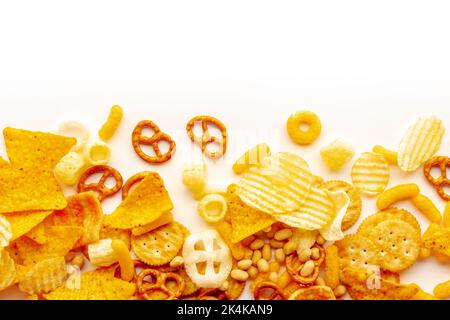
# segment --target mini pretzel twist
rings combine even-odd
[[[286,297],[282,290],[279,286],[272,282],[268,281],[262,281],[257,284],[254,289],[254,296],[255,300],[286,300]],[[266,291],[271,290],[269,296],[264,296],[263,293],[268,292]]]
[[[123,186],[122,191],[122,200],[123,200],[128,196],[130,189],[134,186],[139,183],[148,176],[149,172],[147,171],[143,171],[145,172],[141,172],[134,175],[127,180]]]
[[[227,300],[226,293],[217,288],[212,288],[210,289],[201,289],[197,297],[198,300]]]
[[[137,286],[139,294],[146,300],[152,300],[150,293],[158,291],[163,293],[168,296],[166,300],[175,300],[179,298],[182,294],[185,287],[185,283],[181,276],[177,274],[173,273],[164,273],[154,269],[146,269],[141,271],[137,278]],[[176,282],[176,286],[174,290],[170,290],[166,285],[169,280]],[[153,282],[149,282],[144,279],[149,276],[153,277],[152,278]]]
[[[427,161],[424,166],[424,174],[426,178],[434,187],[437,191],[440,197],[446,201],[450,201],[450,195],[445,192],[445,187],[450,185],[450,180],[447,176],[447,168],[450,168],[450,158],[443,156],[437,156],[439,157],[434,157]],[[435,179],[431,174],[431,170],[436,167],[439,168],[441,173],[439,177]]]
[[[318,248],[320,252],[320,257],[316,260],[312,260],[315,265],[314,271],[311,275],[306,277],[301,275],[301,271],[305,263],[303,263],[299,260],[296,252],[293,253],[286,258],[286,268],[288,272],[297,283],[302,287],[307,287],[313,285],[315,281],[319,276],[320,268],[325,258],[325,252],[323,248],[315,243],[314,248]]]
[[[98,197],[100,201],[117,193],[121,188],[123,183],[123,179],[119,172],[115,169],[109,166],[105,165],[99,165],[91,167],[84,172],[80,179],[78,183],[77,188],[78,193],[89,191],[94,191],[98,193]],[[100,179],[97,183],[86,184],[87,179],[92,175],[100,172],[102,175]],[[112,188],[107,188],[106,183],[107,179],[111,177],[115,179],[116,183]]]
[[[202,152],[206,154],[209,158],[214,159],[218,159],[226,153],[227,145],[227,131],[225,125],[221,121],[216,118],[209,116],[198,116],[191,119],[188,123],[186,127],[187,132],[192,142],[200,143]],[[209,125],[215,126],[221,131],[222,137],[212,136],[209,131]],[[196,136],[193,129],[196,123],[200,122],[202,127],[202,131],[203,131],[201,136]],[[218,151],[213,151],[208,150],[207,145],[210,143],[216,143],[220,146]]]
[[[135,151],[140,158],[149,163],[160,164],[170,160],[172,156],[175,152],[176,145],[173,139],[167,134],[161,131],[157,125],[153,122],[149,120],[143,120],[137,124],[132,134],[132,144]],[[151,156],[146,154],[142,149],[141,145],[148,145],[152,147],[155,153],[155,156]],[[166,141],[169,145],[169,149],[166,153],[162,153],[159,147],[159,142]],[[150,128],[154,133],[151,137],[143,136],[142,132],[144,128]]]

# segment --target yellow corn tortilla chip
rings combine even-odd
[[[76,143],[76,139],[48,133],[36,132],[11,128],[5,128],[3,132],[4,136],[7,153],[12,167],[17,168],[40,168],[40,170],[44,170],[52,171],[55,166],[63,156],[67,154]]]
[[[162,214],[159,218],[148,224],[141,227],[136,228],[132,229],[132,233],[134,236],[138,236],[149,232],[169,223],[173,222],[174,220],[173,216],[171,212],[167,212],[167,213]]]
[[[72,249],[79,239],[83,232],[83,229],[79,227],[53,226],[46,229],[47,241],[43,246],[26,237],[22,237],[15,241],[18,250],[19,256],[23,261],[25,265],[36,263],[42,260],[60,256],[64,256]]]
[[[226,196],[228,208],[232,226],[232,243],[236,243],[272,225],[276,220],[269,215],[250,206],[249,206],[242,201],[236,193],[236,185],[233,184],[228,187]]]
[[[120,229],[130,229],[140,227],[148,224],[156,220],[164,213],[173,209],[173,204],[161,178],[159,174],[151,171],[142,182],[137,185],[113,213],[105,217],[104,225],[107,226]]]
[[[33,211],[62,210],[68,205],[65,197],[52,172],[38,167],[25,170],[17,169],[10,167],[0,168],[0,212],[7,213]]]
[[[38,225],[25,235],[29,238],[35,241],[36,243],[41,244],[41,245],[46,243],[47,241],[47,237],[45,224],[43,223],[42,223]]]
[[[97,196],[92,192],[86,192],[77,194],[68,198],[68,205],[64,210],[55,212],[52,217],[55,225],[83,227],[83,234],[75,246],[77,248],[100,240],[100,232],[103,221],[103,210]]]
[[[9,163],[1,157],[0,158],[0,168],[2,168],[9,167]]]
[[[3,214],[10,223],[13,233],[13,238],[10,240],[13,241],[30,231],[38,225],[47,217],[53,212],[51,211],[31,211],[27,212],[21,212],[9,213]]]

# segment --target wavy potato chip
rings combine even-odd
[[[9,287],[14,283],[16,275],[16,270],[14,261],[6,250],[0,250],[0,291],[1,291]]]
[[[281,152],[264,158],[260,165],[251,167],[243,174],[241,179],[236,183],[236,193],[246,204],[263,212],[275,215],[293,211],[299,209],[305,202],[308,197],[313,181],[313,176],[306,161],[294,154],[285,152]]]
[[[390,171],[389,164],[382,155],[370,152],[362,153],[358,160],[354,164],[351,171],[351,175],[353,183],[360,192],[368,196],[375,196],[383,192],[388,184],[390,176]]]
[[[232,243],[236,243],[272,225],[276,220],[268,214],[267,214],[248,205],[239,198],[236,193],[236,185],[233,184],[228,187],[226,196],[228,208],[228,212],[232,226]]]
[[[362,211],[362,201],[361,196],[358,190],[347,182],[336,180],[337,181],[327,181],[320,184],[318,188],[326,189],[333,192],[340,191],[345,191],[350,199],[349,207],[348,205],[347,211],[342,220],[341,229],[343,232],[349,229],[356,223],[360,216]]]
[[[379,261],[380,265],[384,270],[388,270],[394,272],[398,272],[406,269],[415,263],[419,255],[421,242],[420,241],[420,233],[408,223],[400,220],[388,220],[381,222],[369,232],[367,236],[376,246],[379,257]]]
[[[336,214],[336,207],[327,190],[320,189],[316,187],[311,187],[308,197],[303,205],[300,209],[288,213],[273,215],[277,220],[292,227],[308,230],[318,230],[324,228],[332,222]]]
[[[261,143],[263,144],[259,144],[248,150],[234,163],[232,169],[236,174],[240,174],[244,172],[252,166],[260,164],[264,158],[270,155],[270,149],[267,144]]]
[[[12,228],[10,223],[4,216],[0,214],[0,250],[5,247],[8,246],[13,236]]]
[[[131,240],[132,250],[140,260],[150,266],[160,266],[169,263],[177,254],[182,247],[185,235],[181,226],[178,222],[172,222],[148,233],[138,236],[132,236]]]
[[[46,218],[53,212],[51,211],[30,211],[28,212],[21,212],[9,213],[3,214],[9,222],[10,222],[13,234],[11,241],[13,241],[17,239],[30,231],[42,222]]]
[[[17,249],[18,249],[19,256],[23,261],[25,265],[34,264],[42,260],[66,255],[76,244],[83,232],[83,228],[77,227],[53,226],[46,229],[47,241],[43,246],[26,237],[22,237],[16,240]]]
[[[443,125],[442,121],[433,116],[429,117],[421,117],[412,125],[407,130],[400,143],[398,151],[398,164],[401,169],[406,172],[410,172],[415,170],[432,157],[436,153],[440,146],[445,129]]]
[[[130,193],[113,213],[105,217],[104,225],[107,226],[120,229],[131,229],[144,226],[156,220],[164,213],[171,211],[173,208],[173,204],[161,178],[159,174],[154,172],[150,172]]]
[[[67,275],[66,263],[64,257],[56,257],[38,262],[27,271],[19,283],[19,289],[24,292],[30,294],[38,294],[47,293],[54,290],[63,284],[66,279]]]

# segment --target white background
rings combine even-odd
[[[194,231],[207,227],[196,215],[196,204],[181,183],[181,167],[200,151],[192,148],[184,130],[187,121],[197,114],[211,114],[221,119],[227,126],[231,138],[226,160],[207,164],[211,183],[225,185],[234,179],[230,166],[241,152],[259,142],[268,142],[274,151],[285,150],[297,153],[307,159],[314,172],[329,178],[349,179],[350,164],[337,174],[329,173],[319,158],[320,147],[339,137],[355,146],[358,153],[370,150],[375,143],[396,149],[402,133],[420,114],[436,114],[450,127],[450,4],[446,1],[230,1],[75,1],[4,1],[0,2],[0,125],[52,132],[64,120],[79,120],[92,128],[93,136],[113,103],[125,108],[125,117],[118,133],[111,142],[113,153],[111,164],[120,170],[125,178],[141,170],[157,170],[163,177],[175,204],[174,215]],[[149,166],[136,156],[130,144],[130,134],[135,124],[141,119],[151,119],[177,140],[177,153],[169,163],[161,166]],[[285,122],[290,113],[303,109],[313,110],[321,117],[323,126],[322,136],[311,147],[300,147],[290,142],[285,131]],[[450,267],[430,259],[418,263],[402,274],[402,282],[416,282],[429,291],[438,283],[450,279]],[[441,210],[445,204],[428,185],[420,172],[406,176],[393,168],[391,184],[411,181],[420,183],[424,193],[434,199]],[[373,200],[364,198],[364,215],[376,212]],[[447,132],[440,154],[449,155],[450,140]],[[112,211],[120,200],[105,200],[105,211]],[[0,298],[11,298],[17,296],[9,289]],[[424,229],[428,223],[417,213]],[[412,209],[406,202],[403,207]]]

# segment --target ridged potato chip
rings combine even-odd
[[[408,223],[400,220],[387,220],[382,222],[381,222],[368,233],[367,237],[375,244],[378,253],[380,266],[385,270],[396,272],[403,271],[415,263],[419,255],[421,242],[420,241],[420,233]]]
[[[281,152],[264,158],[260,165],[249,168],[242,176],[236,185],[236,194],[248,205],[266,213],[275,215],[293,211],[299,209],[305,202],[308,197],[313,181],[313,176],[306,161],[294,154],[285,152]]]
[[[442,121],[433,116],[426,117],[421,117],[411,126],[407,130],[400,143],[398,151],[398,164],[401,170],[406,172],[410,172],[415,170],[428,160],[436,153],[440,146],[445,129],[443,125]]]
[[[30,294],[38,294],[47,293],[54,290],[64,284],[67,276],[67,271],[65,259],[62,257],[58,257],[40,261],[28,270],[19,284],[19,289],[24,292]]]
[[[232,227],[232,243],[236,243],[274,224],[276,221],[273,217],[244,203],[236,193],[236,185],[233,184],[228,187],[226,196],[228,208],[228,213],[230,216]]]
[[[10,222],[13,234],[11,241],[13,241],[17,239],[30,231],[42,222],[46,218],[53,212],[51,211],[30,211],[28,212],[24,212],[8,213],[4,215],[9,222]]]
[[[10,223],[4,216],[0,214],[0,250],[5,247],[8,246],[13,236],[12,228]]]
[[[277,220],[292,227],[308,230],[318,230],[324,228],[332,222],[336,214],[336,207],[327,190],[316,188],[318,187],[311,187],[310,192],[307,199],[300,209],[286,213],[273,215]]]
[[[149,172],[149,174],[135,187],[114,212],[110,215],[105,216],[104,225],[115,228],[124,229],[130,229],[140,227],[150,223],[159,218],[164,213],[173,210],[173,204],[161,178],[159,174],[155,172]]]
[[[259,144],[245,152],[233,165],[232,169],[236,174],[240,174],[244,172],[252,166],[260,164],[265,157],[270,155],[270,149],[268,145],[263,143]]]
[[[14,283],[16,276],[16,271],[15,264],[14,260],[10,257],[9,253],[5,250],[0,250],[0,291],[1,291],[9,287]]]
[[[354,164],[351,171],[351,175],[353,183],[360,192],[368,196],[375,196],[384,191],[389,182],[390,174],[389,164],[382,155],[370,152],[362,153],[358,160]]]
[[[169,263],[177,254],[183,245],[184,237],[184,233],[182,228],[178,222],[175,221],[163,226],[146,234],[138,236],[132,236],[131,241],[133,251],[140,260],[150,266],[160,266]]]
[[[361,214],[362,208],[362,201],[361,196],[358,190],[347,182],[337,180],[335,181],[327,181],[320,184],[318,188],[326,189],[333,192],[338,191],[345,191],[350,199],[350,202],[345,215],[343,218],[341,226],[342,231],[345,231],[349,229],[356,223],[359,218]]]

